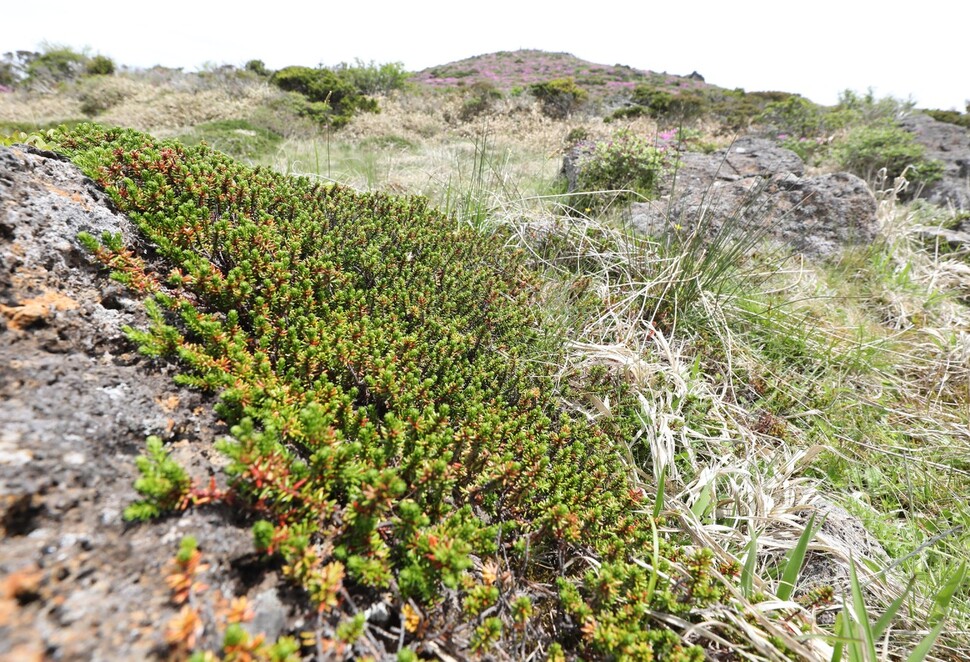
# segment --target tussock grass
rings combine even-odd
[[[83,79],[57,93],[44,94],[21,91],[0,95],[0,122],[29,121],[39,126],[83,118],[95,118],[102,124],[134,128],[167,137],[204,122],[245,118],[281,99],[283,95],[262,80],[250,77],[240,77],[229,79],[211,74],[171,74],[150,70],[120,73],[113,76]]]
[[[39,126],[47,126],[55,123],[83,117],[80,100],[62,95],[46,95],[30,94],[23,91],[0,94],[0,122],[19,123],[29,123]]]
[[[175,91],[148,85],[101,115],[97,116],[98,121],[106,124],[129,127],[152,132],[161,136],[168,136],[185,128],[206,122],[248,117],[265,104],[280,97],[280,93],[262,82],[254,82],[235,89],[210,89]]]
[[[758,277],[738,280],[737,271],[724,276],[733,285],[726,289],[716,282],[700,289],[694,310],[666,334],[652,315],[651,296],[670,291],[676,260],[664,260],[662,247],[592,218],[567,219],[518,209],[500,218],[561,289],[553,288],[549,303],[574,338],[559,377],[585,393],[568,403],[593,421],[619,416],[613,399],[593,387],[603,370],[638,402],[639,429],[620,440],[632,479],[651,494],[662,471],[668,480],[666,506],[676,512],[681,531],[695,543],[737,561],[754,534],[760,542],[755,586],[771,595],[771,571],[796,544],[812,511],[829,517],[809,546],[809,560],[798,595],[822,581],[849,595],[853,562],[874,614],[903,593],[907,577],[917,578],[904,615],[891,633],[889,651],[910,650],[928,631],[919,628],[954,564],[969,553],[965,498],[968,488],[967,310],[959,297],[964,264],[922,244],[918,214],[897,200],[903,181],[880,193],[881,242],[829,264],[811,265],[788,260],[751,267]],[[967,587],[957,590],[950,623],[933,649],[942,659],[967,652]],[[586,317],[561,308],[578,286],[599,302]],[[831,625],[834,607],[817,609],[808,619]],[[811,656],[827,660],[831,650],[820,644]]]

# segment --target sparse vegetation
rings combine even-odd
[[[928,110],[926,113],[935,119],[960,126],[970,129],[970,112],[961,113],[953,110]]]
[[[246,120],[222,120],[197,125],[191,132],[181,137],[182,142],[188,145],[193,145],[205,142],[216,149],[245,162],[256,162],[271,155],[281,142],[283,137],[261,126],[256,125]]]

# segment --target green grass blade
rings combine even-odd
[[[967,563],[962,561],[959,567],[951,574],[934,600],[934,604],[929,618],[929,622],[937,621],[932,630],[920,641],[907,658],[907,662],[922,662],[928,655],[933,645],[943,630],[946,615],[955,592],[960,588],[967,575]]]
[[[911,577],[904,591],[894,600],[872,628],[873,635],[876,639],[880,638],[902,605],[905,599],[909,594],[913,587],[915,582],[915,577]]]
[[[652,515],[654,520],[658,519],[663,508],[664,504],[664,499],[666,476],[668,468],[668,464],[664,464],[661,469],[659,478],[658,479],[657,494]]]
[[[920,642],[913,650],[907,658],[906,662],[921,662],[926,659],[931,648],[942,631],[945,622],[941,620]]]
[[[815,514],[813,514],[798,541],[787,557],[786,564],[776,593],[778,598],[782,600],[787,600],[791,597],[807,551],[808,545],[815,532]]]
[[[742,572],[741,579],[741,586],[743,594],[746,598],[750,599],[753,593],[753,580],[756,568],[757,558],[757,542],[758,534],[755,530],[747,547],[747,555]]]
[[[859,627],[854,618],[852,609],[848,603],[845,596],[843,596],[843,610],[837,617],[836,627],[837,643],[833,651],[833,660],[841,660],[845,653],[849,662],[876,662],[866,659],[862,644],[862,637],[859,631]]]
[[[649,604],[653,597],[656,587],[659,573],[658,569],[660,565],[660,546],[659,533],[655,520],[650,521],[652,533],[652,539],[653,547],[651,573],[648,583],[646,604]]]
[[[865,604],[862,588],[856,572],[854,560],[850,556],[850,579],[852,594],[853,608],[859,631],[862,636],[862,642],[865,651],[864,658],[873,662],[877,660],[875,641],[876,641]]]
[[[835,639],[832,656],[829,662],[841,662],[843,654],[846,638],[846,624],[847,616],[844,609],[843,612],[836,615],[835,628],[834,626]]]
[[[691,510],[698,519],[702,519],[707,513],[711,505],[713,498],[713,483],[707,483],[701,490],[700,494],[696,502],[691,506]]]
[[[934,604],[929,619],[929,623],[934,623],[945,618],[954,594],[964,581],[967,573],[967,566],[965,560],[950,576],[934,600]]]

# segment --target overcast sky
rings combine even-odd
[[[14,0],[5,6],[0,51],[35,50],[45,41],[107,55],[122,64],[145,67],[157,64],[194,70],[207,63],[241,65],[251,59],[261,59],[272,69],[294,64],[333,64],[358,58],[380,62],[400,61],[411,71],[489,52],[527,48],[568,52],[587,60],[679,74],[701,73],[709,83],[729,88],[798,92],[821,104],[833,104],[843,88],[862,92],[871,86],[879,96],[911,97],[922,107],[963,109],[970,96],[970,52],[967,47],[970,24],[970,3],[965,0],[926,0],[903,4],[854,0],[763,1],[759,0],[654,2],[648,0],[583,2],[398,0],[276,1],[256,4],[178,0],[151,3],[128,0]]]

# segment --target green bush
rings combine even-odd
[[[869,89],[864,95],[851,90],[845,90],[840,93],[838,103],[829,114],[828,124],[833,128],[841,128],[858,124],[870,124],[896,121],[914,108],[914,102],[900,100],[889,96],[877,99],[873,90]]]
[[[650,85],[638,85],[634,90],[631,99],[634,105],[614,112],[610,119],[635,117],[645,115],[669,122],[679,123],[697,118],[710,109],[710,102],[705,91],[697,90],[681,90],[675,93]]]
[[[664,152],[656,148],[647,140],[626,129],[616,133],[612,139],[593,143],[586,143],[578,145],[577,174],[577,190],[589,192],[599,191],[608,192],[594,198],[589,206],[593,207],[608,200],[623,200],[639,196],[650,197],[654,195],[665,165],[666,159]]]
[[[567,117],[578,109],[588,96],[586,90],[578,86],[573,78],[560,78],[530,85],[529,90],[540,103],[544,114],[552,118],[559,119]]]
[[[268,69],[263,61],[258,59],[253,59],[246,62],[244,69],[262,77],[267,77],[271,76],[273,72]]]
[[[571,129],[567,134],[564,140],[565,144],[569,146],[574,146],[582,142],[589,140],[590,136],[589,130],[584,126],[578,126]]]
[[[0,61],[0,86],[7,88],[14,88],[20,80],[19,72],[14,61],[5,58],[4,60]],[[7,56],[11,55],[9,52]]]
[[[89,118],[100,114],[120,104],[132,95],[134,89],[127,79],[121,78],[107,78],[99,76],[86,78],[78,82],[77,92],[81,110]]]
[[[646,85],[639,85],[634,88],[632,99],[633,102],[647,110],[649,115],[656,118],[665,115],[670,109],[674,96],[670,93],[664,90],[654,87]]]
[[[879,170],[884,168],[890,181],[906,172],[906,178],[918,185],[934,181],[942,175],[942,164],[925,158],[925,151],[911,133],[888,121],[852,128],[844,139],[833,147],[833,157],[840,167],[870,181],[874,179]]]
[[[778,132],[792,136],[813,138],[821,135],[825,129],[825,112],[823,108],[800,96],[789,96],[785,100],[769,102],[755,120],[761,123],[770,125]]]
[[[355,59],[354,64],[342,63],[334,67],[334,71],[344,80],[348,82],[364,95],[385,94],[405,89],[410,75],[404,68],[403,63],[398,62],[379,64],[373,61],[366,63],[359,59]]]
[[[710,102],[706,94],[699,90],[686,90],[672,96],[668,110],[665,116],[669,120],[680,122],[684,122],[696,119],[710,110]]]
[[[350,82],[331,70],[324,68],[314,68],[299,66],[290,66],[275,72],[270,79],[273,84],[285,91],[297,92],[307,101],[301,111],[316,122],[337,127],[344,125],[358,112],[379,112],[377,101],[366,96]]]
[[[351,99],[359,93],[353,86],[342,80],[333,72],[328,69],[299,66],[289,66],[275,72],[270,81],[282,90],[300,93],[309,100],[315,102],[327,102],[336,106],[340,104],[346,99]]]
[[[33,85],[49,85],[74,80],[82,76],[109,76],[115,73],[116,65],[110,57],[103,55],[91,57],[84,53],[76,51],[68,47],[48,44],[41,53],[33,53],[26,51],[5,54],[4,61],[0,66],[0,78],[26,79],[27,83]]]
[[[85,66],[85,74],[92,76],[98,76],[111,75],[115,73],[115,63],[111,58],[103,55],[97,55],[89,60]]]
[[[478,81],[467,89],[459,114],[460,119],[464,121],[468,121],[486,112],[492,108],[495,102],[502,97],[502,93],[491,83],[487,81]]]
[[[626,119],[634,119],[639,117],[650,116],[650,111],[645,107],[637,105],[621,107],[614,111],[608,116],[604,118],[604,123],[610,123],[617,120]]]
[[[32,58],[26,66],[26,70],[28,82],[32,84],[49,84],[72,80],[77,77],[84,71],[88,57],[67,47],[48,45],[43,52]]]

